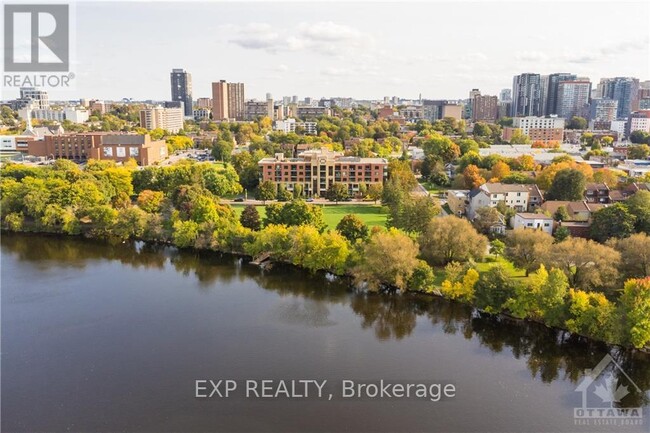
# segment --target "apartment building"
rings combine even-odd
[[[630,132],[639,131],[650,132],[650,110],[643,110],[632,113],[628,121],[627,128],[626,132],[629,137]]]
[[[261,181],[274,181],[277,185],[282,184],[291,192],[297,184],[302,185],[305,196],[323,196],[332,183],[342,183],[347,185],[350,194],[358,193],[360,184],[369,184],[382,183],[387,179],[388,161],[383,158],[371,158],[345,157],[342,152],[334,152],[324,148],[317,150],[310,150],[303,152],[296,158],[287,158],[282,154],[277,154],[272,158],[264,158],[258,162],[261,169]]]
[[[173,69],[170,74],[171,94],[172,101],[182,102],[185,117],[192,117],[193,113],[192,86],[192,78],[190,73],[182,69]]]
[[[472,102],[471,118],[473,122],[484,122],[495,123],[498,115],[498,100],[497,96],[481,95],[474,95]]]
[[[507,127],[503,129],[502,138],[508,142],[511,138],[516,130],[520,130],[522,134],[526,135],[533,141],[540,141],[544,142],[555,141],[561,142],[563,140],[564,128],[564,119],[553,116],[547,117],[528,116],[526,117],[517,117],[513,119],[513,127]]]
[[[272,119],[274,118],[274,103],[273,99],[269,99],[265,101],[250,100],[245,102],[244,115],[244,120],[252,121],[260,117],[268,117]]]
[[[152,130],[158,128],[165,130],[172,133],[178,133],[183,127],[184,112],[182,108],[151,107],[140,111],[140,126],[148,130]]]

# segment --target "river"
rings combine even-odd
[[[235,257],[140,243],[111,244],[74,238],[3,234],[1,243],[2,331],[2,432],[26,431],[243,432],[547,431],[650,431],[650,357],[639,353],[617,350],[538,325],[480,314],[466,306],[426,296],[366,294],[351,290],[345,280],[278,265],[264,271]],[[391,383],[454,384],[455,396],[434,401],[426,398],[342,398],[342,379],[374,384],[382,379]],[[334,398],[257,398],[243,394],[245,380],[328,380],[325,389]],[[196,380],[237,380],[238,390],[227,397],[197,398]],[[576,417],[576,408],[638,408],[641,417]],[[608,364],[594,385],[581,392],[585,370]],[[600,362],[609,352],[614,362]]]

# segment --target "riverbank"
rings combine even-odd
[[[565,328],[547,325],[544,321],[517,317],[504,311],[496,312],[479,309],[471,303],[449,298],[442,293],[443,287],[438,285],[432,290],[412,290],[408,289],[404,292],[430,299],[435,298],[440,299],[460,305],[473,308],[477,313],[494,317],[500,321],[507,322],[518,325],[532,324],[545,327],[550,330],[571,336],[576,335],[587,340],[608,345],[609,350],[633,350],[650,355],[650,351],[646,348],[638,349],[593,338],[589,336],[571,332]],[[141,242],[154,246],[160,246],[176,248],[180,250],[199,253],[213,253],[235,257],[242,259],[247,263],[255,262],[255,257],[243,252],[220,250],[212,248],[179,247],[170,240],[149,240],[141,238],[133,238],[126,240],[114,237],[94,237],[89,231],[75,235],[38,231],[23,231],[19,232],[1,229],[0,234],[7,235],[17,234],[23,236],[62,238],[74,238],[86,241],[105,243],[112,245],[116,245],[126,242]],[[354,276],[349,273],[336,273],[329,270],[319,269],[315,271],[330,274],[341,279],[351,289],[359,290],[359,285],[355,283]],[[286,260],[275,260],[266,254],[264,262],[268,264],[306,270],[314,273],[314,271]],[[386,287],[380,291],[391,296],[402,296],[395,287]],[[259,266],[263,269],[271,267]]]

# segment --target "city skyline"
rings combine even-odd
[[[650,78],[649,42],[646,18],[650,12],[650,4],[599,2],[597,7],[587,3],[561,3],[562,13],[558,13],[553,2],[500,3],[490,2],[460,4],[444,2],[396,4],[392,3],[362,4],[283,3],[279,4],[209,3],[80,3],[76,5],[77,83],[72,91],[49,90],[52,99],[93,98],[119,100],[123,98],[169,100],[169,72],[179,67],[192,74],[194,98],[211,96],[211,83],[221,80],[246,83],[246,99],[263,99],[267,92],[278,98],[288,95],[319,97],[349,96],[358,99],[378,99],[389,96],[453,99],[466,98],[471,88],[480,88],[483,95],[498,95],[501,89],[512,87],[512,76],[528,72],[543,74],[565,72],[588,77],[596,84],[603,77],[634,76],[644,80]],[[553,26],[554,32],[530,31],[530,17],[534,14],[537,21]],[[408,20],[396,26],[393,14],[398,6]],[[500,21],[482,19],[495,10],[499,11]],[[138,40],[150,40],[140,51],[132,49]],[[2,98],[8,99],[16,96],[5,87]],[[288,9],[300,7],[302,14],[287,14]],[[116,31],[113,18],[121,20],[120,31]],[[607,31],[602,31],[602,21],[607,19]],[[630,6],[639,13],[629,14]],[[157,34],[154,43],[148,37]]]

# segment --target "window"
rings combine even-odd
[[[106,157],[112,157],[113,155],[113,148],[111,147],[104,147],[103,150],[103,155]]]
[[[117,147],[116,149],[116,153],[117,157],[122,158],[126,157],[126,148],[124,147]]]
[[[139,155],[139,148],[137,147],[130,147],[129,150],[129,156],[132,157],[138,157]]]

